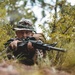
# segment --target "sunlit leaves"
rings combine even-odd
[[[0,2],[0,18],[1,18],[5,17],[6,13],[5,4],[5,2]]]
[[[3,28],[0,28],[0,49],[1,51],[4,47],[4,43],[8,40],[6,39],[9,39],[9,35],[8,37],[7,32],[6,30],[3,30]]]
[[[0,18],[4,18],[6,14],[6,10],[1,8],[0,6]]]
[[[14,36],[14,32],[12,31],[12,27],[8,25],[1,25],[0,28],[0,50],[3,50],[4,46],[4,45],[7,41],[9,39]]]
[[[48,22],[45,22],[49,25],[47,26],[49,27],[45,28],[45,25],[42,27],[44,34],[48,35],[46,37],[47,40],[49,40],[47,41],[52,43],[55,42],[59,43],[56,45],[59,47],[63,47],[70,51],[70,50],[74,50],[74,45],[71,44],[75,44],[75,12],[74,14],[75,10],[74,6],[72,6],[69,4],[64,3],[62,6],[62,9],[59,9],[59,10],[56,15],[58,16],[56,18],[54,13],[53,20],[51,16],[52,21]],[[69,60],[69,62],[71,62],[71,66],[72,65],[74,65],[75,63],[74,62],[72,63],[70,59]],[[53,32],[52,33],[53,26],[55,31]],[[50,36],[51,40],[49,39],[47,39],[48,36],[49,38]],[[58,60],[59,59],[60,59],[60,56],[61,55],[56,55],[59,56]],[[73,45],[69,47],[68,48],[69,45]],[[68,62],[68,61],[65,61],[67,62],[63,62],[66,63]],[[72,56],[72,54],[69,55]],[[62,57],[61,60],[63,59]],[[72,59],[73,62],[74,60]],[[58,63],[59,61],[56,62]],[[55,28],[54,26],[55,24]],[[69,65],[70,65],[69,63],[68,66]]]

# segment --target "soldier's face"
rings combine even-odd
[[[24,30],[18,30],[20,31],[16,31],[16,34],[18,38],[25,38],[29,36],[32,36],[33,35],[32,31]]]

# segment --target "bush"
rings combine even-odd
[[[0,28],[0,50],[1,52],[4,48],[4,42],[5,44],[7,40],[10,39],[13,35],[14,37],[14,32],[12,30],[12,26],[8,25],[1,25]]]

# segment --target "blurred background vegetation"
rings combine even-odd
[[[46,39],[46,43],[51,43],[58,42],[57,47],[61,47],[67,50],[67,52],[66,53],[62,53],[53,51],[48,52],[48,56],[50,61],[48,62],[49,64],[51,60],[52,61],[52,65],[54,65],[58,67],[65,68],[69,69],[70,68],[75,66],[75,5],[71,5],[71,4],[66,1],[68,0],[59,0],[53,1],[55,0],[49,0],[50,2],[45,1],[47,0],[0,0],[0,51],[4,50],[4,43],[10,38],[15,36],[13,35],[15,35],[13,30],[12,30],[13,28],[22,17],[25,18],[30,19],[33,23],[34,27],[38,26],[39,27],[41,28],[42,32],[44,35]],[[36,13],[35,7],[38,7]],[[40,17],[39,19],[40,15],[41,14],[41,19]],[[40,10],[38,9],[41,9],[41,12],[40,11]],[[38,16],[36,15],[38,14]],[[39,13],[40,12],[40,14]]]

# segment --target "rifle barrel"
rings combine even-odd
[[[60,52],[64,52],[67,51],[62,48],[60,48],[49,46],[48,48],[51,50],[62,51]]]

